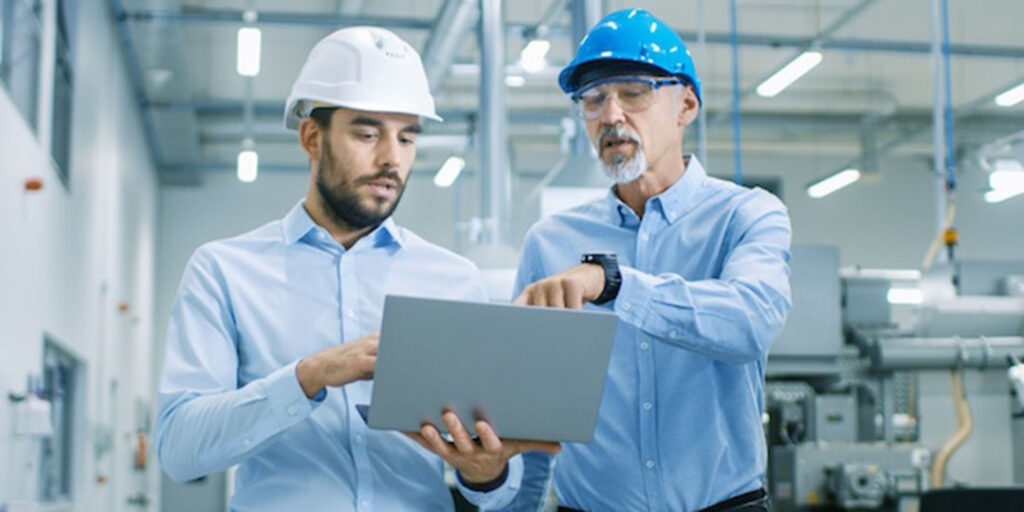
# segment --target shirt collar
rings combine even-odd
[[[283,241],[288,245],[296,243],[317,230],[327,232],[315,223],[304,207],[304,200],[300,200],[282,220],[282,227]],[[391,245],[401,248],[404,244],[401,232],[390,216],[377,228],[363,238],[371,241],[373,247],[381,247]]]
[[[662,193],[649,199],[645,209],[646,212],[657,211],[667,223],[671,224],[687,213],[695,206],[707,177],[706,171],[695,155],[686,155],[687,163],[686,171],[678,180]],[[615,193],[614,186],[608,192],[606,198],[610,206],[610,219],[614,224],[624,225],[638,223],[636,216],[629,206],[622,202]]]

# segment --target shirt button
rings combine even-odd
[[[322,232],[318,232],[318,237],[320,240],[324,240],[326,239],[326,235],[325,233],[321,231]]]
[[[243,446],[247,448],[251,446],[252,444],[252,443],[251,439],[247,438],[243,440]]]
[[[354,318],[355,316],[355,311],[350,308],[346,310],[346,315],[350,318]]]
[[[364,439],[364,436],[361,434],[359,434],[355,436],[355,441],[358,443],[362,443]]]
[[[630,303],[626,302],[624,304],[623,302],[622,308],[623,310],[628,311],[632,308],[631,307]]]
[[[362,506],[367,508],[371,505],[370,504],[369,500],[362,500],[361,505],[362,503]]]
[[[644,241],[648,241],[649,237],[650,236],[646,233],[641,233],[640,236],[641,240]]]
[[[646,467],[650,469],[653,469],[655,466],[655,461],[653,460],[647,460],[646,463]]]
[[[669,336],[672,338],[676,338],[678,337],[678,333],[676,330],[672,330],[669,332]]]
[[[649,345],[647,342],[643,342],[640,344],[640,348],[643,350],[647,350],[649,349]]]
[[[287,408],[287,411],[289,415],[294,415],[297,413],[297,409],[296,406],[292,405]]]
[[[649,402],[643,404],[643,408],[646,410],[649,410],[653,408],[653,404]]]

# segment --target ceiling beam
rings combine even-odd
[[[273,25],[293,25],[338,28],[361,25],[371,25],[392,29],[431,30],[435,24],[433,19],[401,17],[359,16],[342,16],[325,12],[302,12],[268,11],[259,13],[258,23]],[[243,25],[244,10],[215,9],[155,10],[134,9],[123,11],[125,21],[143,23],[223,23],[237,25]],[[930,54],[930,42],[844,38],[821,41],[820,48],[847,51]],[[950,44],[950,55],[961,56],[1024,60],[1024,46],[1002,45]],[[803,48],[814,42],[815,37],[770,34],[744,33],[737,36],[739,46],[782,48]],[[707,33],[706,38],[708,44],[730,44],[729,32]],[[506,30],[521,35],[537,28],[534,24],[506,23]],[[549,37],[570,37],[568,26],[548,26]],[[695,41],[697,37],[696,31],[676,31],[684,40]]]

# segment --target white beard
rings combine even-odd
[[[630,183],[640,177],[646,171],[647,165],[646,158],[642,148],[638,145],[635,154],[630,158],[623,154],[615,154],[612,158],[612,162],[609,163],[602,160],[602,168],[605,174],[618,184]]]

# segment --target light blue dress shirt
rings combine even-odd
[[[647,200],[642,220],[610,191],[606,197],[541,220],[527,233],[515,288],[516,295],[529,284],[577,265],[582,254],[589,252],[615,252],[619,258],[623,280],[617,299],[602,307],[612,309],[620,319],[593,441],[585,444],[564,444],[554,467],[554,484],[561,505],[589,511],[693,511],[762,486],[767,457],[762,426],[764,369],[770,344],[782,327],[790,307],[789,269],[791,230],[785,206],[764,190],[752,190],[709,177],[695,157],[689,157],[687,171],[668,191]],[[535,510],[546,490],[552,458],[536,452],[524,455],[526,469],[521,491],[511,509]]]
[[[300,201],[285,217],[241,236],[206,244],[197,250],[185,270],[170,321],[160,393],[156,446],[161,467],[176,481],[189,480],[239,464],[231,509],[237,511],[311,511],[451,510],[454,506],[443,476],[443,461],[400,433],[368,429],[354,405],[370,403],[372,382],[361,381],[328,390],[318,401],[306,398],[294,373],[297,361],[314,353],[379,330],[385,294],[483,301],[487,298],[477,268],[468,260],[428,243],[390,219],[346,250],[313,222]],[[486,494],[462,490],[467,498],[488,507],[504,505],[517,493],[523,463],[517,456],[510,464],[509,477],[503,486]]]

